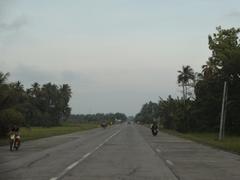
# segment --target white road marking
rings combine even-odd
[[[81,158],[70,165],[66,168],[65,168],[63,172],[58,175],[58,176],[50,178],[50,180],[57,180],[64,176],[66,173],[75,167],[81,162],[85,160],[85,159],[96,151],[100,148],[112,138],[118,134],[119,134],[121,130],[118,131],[103,141],[104,142],[100,144],[95,148],[91,151],[87,153]]]
[[[74,163],[67,167],[66,170],[69,170],[75,167],[78,163],[79,162],[74,162]]]
[[[88,156],[92,154],[88,153],[84,155],[83,158],[84,159],[88,157]]]
[[[161,150],[157,148],[156,151],[159,153],[161,153]]]
[[[57,180],[57,177],[54,177],[49,180]]]
[[[174,166],[173,162],[169,160],[166,160],[167,164],[172,165],[170,166]]]

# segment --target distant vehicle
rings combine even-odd
[[[128,124],[131,124],[130,120],[129,122],[128,120]]]
[[[9,139],[10,137],[10,151],[13,151],[14,147],[16,151],[17,150],[18,150],[20,146],[20,135],[14,134],[15,133],[11,134],[10,135]]]
[[[155,136],[158,134],[158,125],[155,123],[151,125],[151,127],[152,135]]]
[[[115,122],[118,124],[122,123],[122,120],[120,119],[115,119]]]
[[[102,122],[101,125],[101,127],[105,129],[107,127],[107,123],[106,122]]]
[[[158,129],[152,129],[152,135],[155,136],[158,134]]]

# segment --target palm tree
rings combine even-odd
[[[64,84],[59,87],[60,95],[59,100],[63,100],[63,104],[61,104],[62,117],[65,119],[68,117],[69,117],[70,113],[71,113],[71,109],[68,105],[69,102],[72,94],[71,89],[71,88],[68,84]]]
[[[216,62],[211,59],[208,59],[210,60],[205,63],[207,64],[202,66],[202,71],[204,78],[208,79],[210,78],[215,74],[216,74],[219,69],[218,68]]]
[[[5,73],[0,72],[0,110],[6,108],[6,106],[8,103],[9,97],[10,99],[9,92],[9,86],[6,81],[10,74],[9,73],[3,74]]]
[[[182,66],[182,70],[179,70],[178,73],[179,73],[178,78],[178,84],[180,84],[182,86],[183,90],[183,100],[185,101],[187,97],[188,92],[187,91],[187,86],[190,86],[190,80],[194,81],[195,77],[195,75],[193,69],[188,65],[186,66]]]
[[[66,104],[68,103],[70,99],[72,94],[71,89],[71,87],[67,84],[62,84],[64,85],[60,86],[60,91],[61,95],[64,99]]]
[[[19,92],[24,92],[24,85],[19,81],[16,82],[11,84],[14,89]]]
[[[3,74],[5,73],[0,72],[0,84],[2,84],[6,83],[7,79],[8,78],[10,74],[9,73]]]
[[[34,83],[33,83],[31,88],[29,90],[30,95],[33,97],[38,97],[38,96],[40,93],[40,84],[36,82]]]

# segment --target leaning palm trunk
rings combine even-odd
[[[185,87],[184,83],[182,83],[183,93],[183,100],[185,104],[186,95],[185,91]]]

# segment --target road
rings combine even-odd
[[[240,156],[198,144],[194,142],[179,138],[160,132],[157,137],[153,137],[150,132],[145,126],[122,124],[103,129],[100,128],[87,131],[30,141],[23,143],[19,151],[10,152],[7,145],[0,147],[0,180],[16,179],[25,180],[56,180],[60,179],[69,180],[167,180],[228,180],[226,179],[236,180],[240,180]]]

